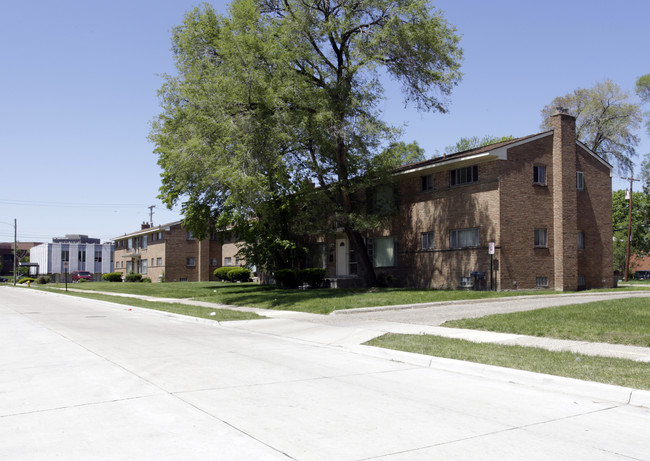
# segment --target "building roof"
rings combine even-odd
[[[170,223],[164,224],[157,226],[149,227],[117,237],[110,239],[114,241],[118,240],[122,240],[126,238],[148,234],[154,232],[163,231],[167,231],[173,226],[182,224],[182,221],[175,221]]]
[[[553,135],[553,130],[547,131],[496,143],[460,152],[442,156],[419,162],[409,164],[401,166],[395,169],[396,174],[404,174],[443,165],[456,163],[462,161],[484,159],[486,160],[490,158],[506,160],[507,149]],[[585,150],[611,170],[612,166],[607,162],[578,140],[576,144]]]

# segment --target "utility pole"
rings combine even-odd
[[[17,282],[17,220],[15,217],[14,222],[14,251],[13,264],[14,282],[14,286],[16,286]]]
[[[152,205],[148,207],[150,211],[150,226],[153,227],[153,208],[155,208],[155,205]]]
[[[629,276],[630,256],[631,235],[632,223],[632,208],[633,186],[633,181],[639,181],[639,179],[635,179],[632,174],[630,178],[620,178],[630,181],[629,194],[629,204],[628,229],[627,240],[626,255],[624,277],[624,281],[628,281]]]

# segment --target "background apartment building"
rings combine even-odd
[[[52,275],[56,281],[61,280],[66,271],[70,274],[74,271],[87,271],[94,274],[94,280],[101,280],[101,274],[113,272],[113,244],[109,242],[101,244],[100,239],[90,238],[86,235],[73,234],[63,237],[56,237],[52,239],[54,243],[46,243],[33,247],[30,251],[30,263],[38,265],[38,273]]]
[[[214,280],[213,271],[223,265],[240,265],[235,255],[237,251],[236,245],[231,242],[222,244],[214,237],[201,240],[195,239],[192,233],[183,229],[181,221],[177,221],[159,226],[153,227],[147,223],[143,223],[140,230],[112,239],[115,243],[115,271],[122,272],[125,276],[131,272],[139,273],[155,282],[162,281],[172,282],[193,281],[205,281]]]

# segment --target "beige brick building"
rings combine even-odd
[[[613,272],[611,184],[611,166],[575,139],[575,118],[564,112],[552,116],[552,130],[546,132],[401,167],[396,173],[397,185],[383,190],[378,187],[374,194],[397,194],[398,214],[384,230],[364,236],[377,274],[392,276],[400,286],[447,288],[469,286],[502,290],[544,288],[562,291],[589,288],[610,287],[614,284]],[[326,267],[329,275],[339,282],[356,277],[357,263],[345,234],[341,233],[334,239],[322,243],[314,250],[316,266]]]
[[[115,243],[115,271],[126,275],[133,271],[149,278],[154,282],[165,280],[169,282],[192,281],[208,281],[214,279],[213,274],[214,269],[226,265],[239,265],[240,261],[234,256],[237,251],[236,243],[232,242],[221,243],[215,239],[198,240],[183,228],[180,221],[153,227],[146,223],[142,224],[140,230],[112,239]]]

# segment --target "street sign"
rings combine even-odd
[[[488,245],[489,253],[490,255],[494,255],[495,253],[495,243],[493,242],[489,242]]]

